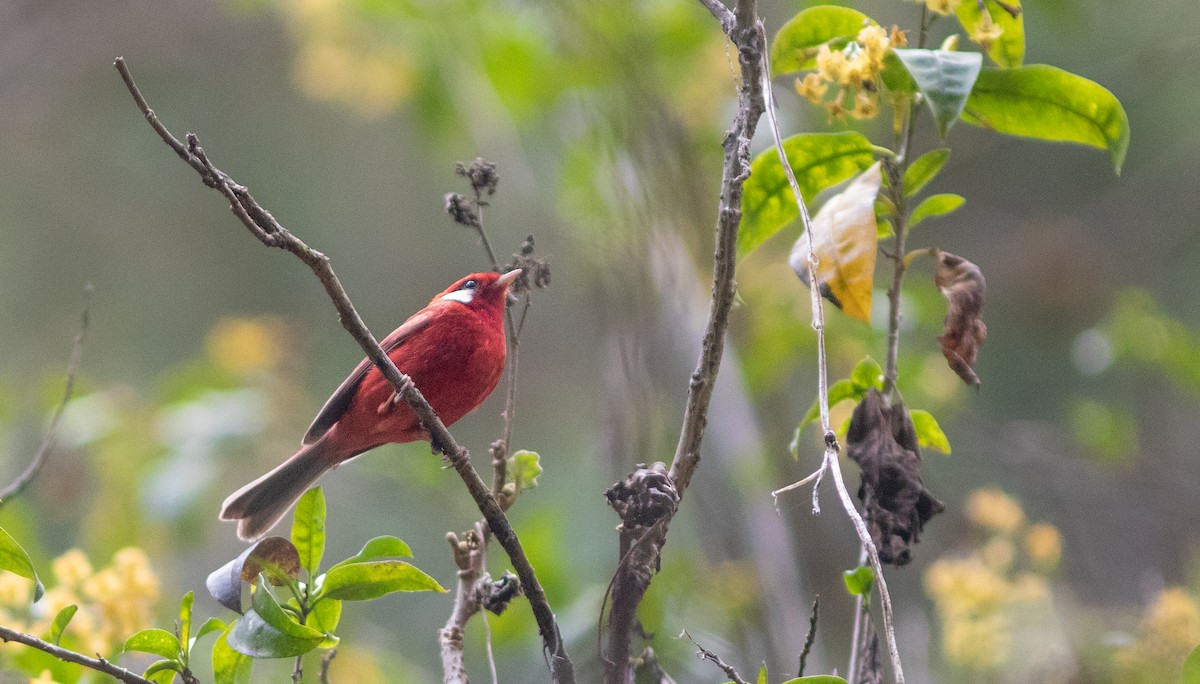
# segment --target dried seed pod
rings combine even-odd
[[[949,365],[967,384],[976,386],[981,383],[973,368],[977,357],[978,348],[986,340],[987,329],[981,318],[986,283],[983,274],[977,265],[958,256],[935,249],[932,254],[936,260],[935,283],[949,303],[944,323],[944,334],[937,339]]]

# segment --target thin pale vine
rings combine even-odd
[[[845,485],[837,458],[841,448],[830,425],[826,353],[824,335],[824,310],[816,276],[817,259],[813,249],[811,220],[798,183],[786,155],[774,111],[773,91],[768,60],[763,60],[763,87],[766,104],[765,113],[778,155],[798,207],[806,240],[807,259],[812,307],[812,325],[817,337],[818,371],[818,401],[825,448],[822,463],[816,474],[813,496],[814,513],[819,513],[818,492],[823,472],[827,469],[831,472],[839,498],[859,537],[861,545],[866,550],[876,576],[887,643],[897,684],[903,684],[904,676],[895,637],[890,598],[883,575],[882,565],[866,524],[855,506]],[[758,28],[764,45],[767,45],[764,26],[759,21]]]

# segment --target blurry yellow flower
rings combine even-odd
[[[858,93],[855,97],[854,106],[850,113],[853,118],[861,120],[870,119],[876,116],[879,112],[878,94],[863,91]]]
[[[1188,593],[1180,587],[1166,589],[1161,592],[1143,623],[1144,630],[1155,635],[1156,640],[1167,648],[1185,651],[1200,643],[1200,609]]]
[[[1116,652],[1117,681],[1128,682],[1140,682],[1178,681],[1179,671],[1186,656],[1200,641],[1200,608],[1188,593],[1179,587],[1165,589],[1161,592],[1142,620],[1137,641]]]
[[[54,560],[52,566],[53,573],[59,584],[68,587],[75,587],[92,574],[93,568],[90,562],[82,551],[78,549],[71,549]]]
[[[209,335],[206,345],[209,356],[218,367],[235,374],[240,374],[273,367],[279,361],[280,353],[276,336],[278,332],[278,324],[269,319],[253,319],[227,318],[218,322]]]
[[[962,0],[924,0],[927,7],[930,11],[943,16],[948,15],[955,11]]]
[[[831,82],[840,82],[842,75],[842,71],[845,67],[847,61],[844,52],[831,50],[828,45],[822,44],[819,49],[816,62],[817,66],[817,71],[824,80]]]
[[[881,26],[876,25],[863,28],[857,36],[856,41],[863,47],[863,52],[872,60],[878,61],[883,59],[889,47],[889,36],[887,31]]]
[[[31,678],[29,681],[30,684],[61,684],[56,680],[54,679],[49,669],[43,669],[37,678]]]
[[[1039,569],[1045,571],[1050,571],[1056,568],[1061,559],[1062,545],[1061,535],[1054,526],[1044,523],[1039,523],[1031,526],[1025,535],[1024,542],[1025,551],[1034,565]]]
[[[1012,567],[1016,555],[1016,551],[1012,542],[1003,538],[995,538],[986,543],[980,552],[985,563],[992,568],[1000,572],[1006,571]]]
[[[889,40],[891,47],[898,48],[903,48],[908,46],[907,36],[906,32],[900,29],[899,26],[894,24],[889,34]]]
[[[989,531],[1008,534],[1013,533],[1025,523],[1025,515],[1019,503],[996,488],[974,490],[965,501],[965,513],[968,520],[975,525]]]
[[[842,103],[843,94],[840,90],[838,97],[824,105],[828,114],[828,121],[831,123],[844,119],[847,113],[847,111]]]
[[[32,599],[33,581],[6,571],[0,571],[0,606],[13,607],[25,607]]]
[[[980,670],[994,669],[1004,662],[1009,647],[1011,628],[1001,615],[991,615],[984,619],[972,620],[955,620],[944,625],[943,640],[943,648],[948,660],[957,665]]]

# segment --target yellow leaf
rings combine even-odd
[[[874,206],[881,184],[881,170],[878,161],[853,180],[847,188],[827,201],[812,221],[812,248],[817,260],[814,270],[821,294],[848,315],[864,322],[870,322],[872,287],[877,247],[877,228]],[[790,264],[803,281],[808,285],[808,238],[802,235],[791,250]]]

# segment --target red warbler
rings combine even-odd
[[[468,275],[447,288],[381,342],[381,346],[400,371],[409,376],[447,426],[478,407],[497,386],[506,362],[504,315],[510,285],[522,274],[520,268],[504,274],[482,273]],[[281,465],[227,497],[219,518],[238,521],[238,537],[250,541],[263,536],[319,477],[341,463],[385,443],[404,443],[430,438],[407,403],[394,396],[393,388],[369,359],[364,359],[333,393],[305,433],[300,450]]]

